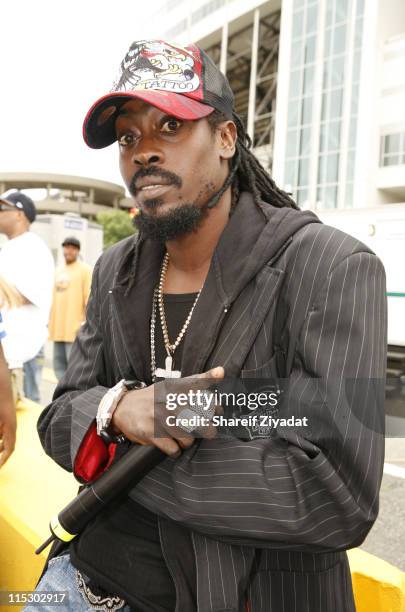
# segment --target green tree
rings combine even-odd
[[[130,213],[122,210],[110,210],[112,211],[101,212],[97,214],[96,219],[99,224],[102,225],[104,232],[104,248],[107,248],[119,241],[135,233],[135,229],[132,223]]]

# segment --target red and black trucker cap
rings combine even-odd
[[[102,148],[111,144],[116,140],[115,123],[120,107],[131,98],[140,99],[179,119],[188,120],[196,120],[207,116],[215,110],[222,112],[226,118],[232,118],[233,102],[233,94],[227,79],[219,70],[214,63],[202,49],[193,44],[183,47],[160,40],[142,40],[133,42],[121,64],[118,78],[109,93],[99,98],[92,106],[86,116],[83,127],[84,141],[92,148]]]

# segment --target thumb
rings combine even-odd
[[[222,366],[218,366],[211,369],[206,372],[203,373],[198,375],[198,377],[203,378],[213,378],[220,379],[224,378],[225,374],[224,368]]]

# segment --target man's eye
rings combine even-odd
[[[182,124],[181,121],[180,121],[175,118],[170,118],[166,120],[165,120],[161,127],[161,132],[172,133],[177,132],[179,128],[180,128]]]
[[[118,142],[120,146],[130,146],[135,143],[135,138],[133,134],[129,133],[125,133],[118,138]]]

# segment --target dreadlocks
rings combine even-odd
[[[230,175],[232,174],[234,195],[233,204],[237,201],[237,195],[241,191],[248,191],[252,193],[256,203],[263,201],[271,204],[277,207],[290,207],[298,210],[299,208],[290,196],[284,191],[278,188],[275,182],[250,150],[252,142],[244,127],[242,119],[233,111],[232,119],[236,125],[238,138],[236,145],[236,153],[234,157]],[[214,110],[207,118],[212,130],[216,129],[219,124],[227,119],[221,112]]]

